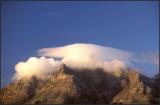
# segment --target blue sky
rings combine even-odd
[[[1,86],[8,84],[15,71],[13,66],[18,62],[27,60],[31,56],[37,56],[37,50],[41,48],[51,47],[62,46],[69,44],[78,43],[91,43],[106,46],[127,50],[138,53],[143,53],[158,52],[159,24],[159,6],[157,1],[115,1],[87,2],[83,1],[75,2],[63,2],[65,1],[57,2],[46,2],[38,1],[39,2],[32,1],[24,2],[17,1],[11,2],[2,2],[1,5],[1,70]],[[147,64],[136,64],[136,66],[147,71],[147,73],[152,75],[155,74],[155,70],[150,69],[156,69],[155,65],[151,64]]]

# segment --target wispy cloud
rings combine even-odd
[[[42,15],[49,16],[60,16],[64,15],[64,13],[56,12],[45,12],[47,13],[43,13]]]
[[[144,53],[140,53],[138,56],[139,60],[141,60],[141,62],[149,63],[157,65],[159,65],[159,53],[157,52],[150,52],[146,53],[148,52],[142,52]]]

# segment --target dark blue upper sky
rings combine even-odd
[[[36,56],[36,51],[41,48],[58,46],[62,46],[67,44],[78,43],[90,43],[113,47],[138,53],[145,52],[153,52],[158,51],[159,19],[159,7],[158,2],[154,1],[153,2],[149,1],[117,1],[109,2],[111,1],[91,2],[48,2],[41,1],[35,2],[36,1],[25,2],[15,1],[13,2],[2,2],[1,7],[1,45],[2,55],[1,64],[2,86],[9,82],[11,77],[15,71],[14,66],[17,62],[26,60],[31,56]],[[153,65],[145,65],[142,69],[153,69]],[[154,74],[150,71],[149,73]]]

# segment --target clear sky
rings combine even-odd
[[[159,24],[159,6],[157,1],[115,1],[87,2],[83,1],[79,2],[48,2],[41,1],[35,2],[36,1],[24,2],[17,1],[11,2],[2,2],[1,5],[1,85],[3,86],[9,83],[11,78],[15,72],[14,67],[17,62],[27,60],[31,56],[37,56],[36,51],[41,48],[61,46],[69,44],[78,43],[91,43],[106,46],[127,50],[138,53],[158,52]],[[153,64],[135,64],[139,67],[149,72],[146,73],[153,75],[155,71],[150,69],[156,69]]]

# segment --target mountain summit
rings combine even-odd
[[[122,104],[143,103],[158,103],[158,97],[159,97],[157,93],[158,92],[157,81],[159,81],[158,77],[155,79],[151,79],[139,73],[132,69],[124,70],[122,70],[117,74],[109,72],[105,72],[101,69],[91,70],[84,69],[86,70],[75,70],[68,67],[64,64],[62,64],[62,65],[59,70],[58,70],[54,72],[45,80],[39,80],[35,77],[34,76],[30,77],[25,77],[15,82],[8,85],[2,89],[1,90],[1,103],[8,104],[22,103],[33,104],[70,104],[74,103],[75,104],[90,103],[94,104],[99,103],[112,103],[117,104],[124,103]]]

